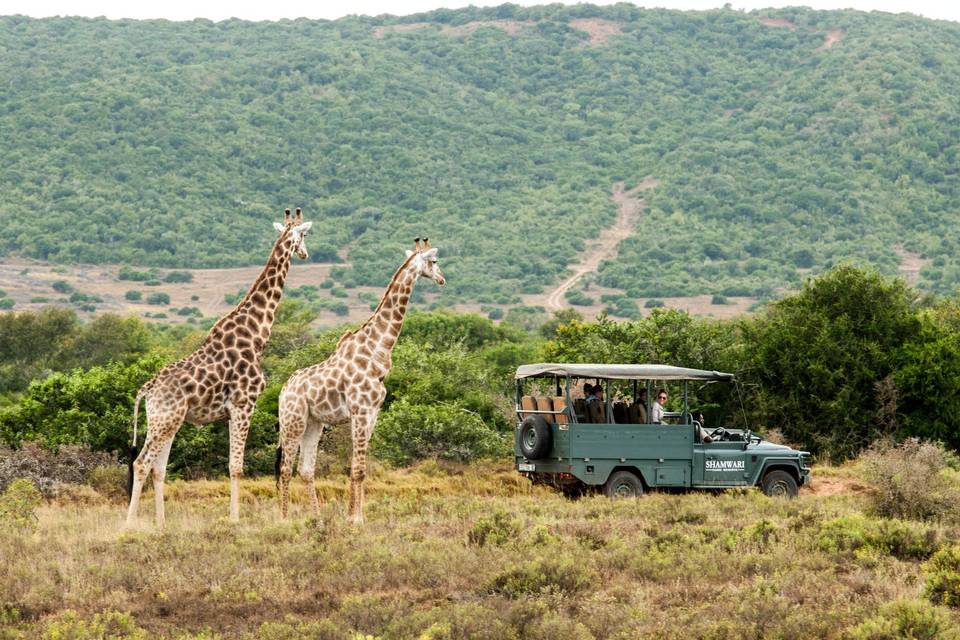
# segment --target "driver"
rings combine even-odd
[[[702,442],[709,443],[713,441],[713,439],[705,428],[705,418],[702,412],[696,412],[692,414],[692,419],[700,437]]]

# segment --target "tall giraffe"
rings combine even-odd
[[[269,337],[293,253],[303,260],[308,257],[304,239],[313,223],[304,221],[300,208],[293,217],[287,208],[284,224],[275,223],[274,227],[280,233],[264,269],[235,309],[218,321],[211,329],[201,346],[187,358],[166,366],[139,389],[134,406],[134,453],[137,440],[137,418],[141,399],[145,397],[148,426],[143,449],[131,464],[130,499],[126,525],[131,525],[136,519],[142,488],[148,474],[153,472],[157,525],[162,526],[165,520],[163,490],[167,461],[175,435],[184,422],[201,425],[229,417],[229,465],[231,484],[230,519],[239,520],[239,479],[242,473],[245,443],[254,406],[265,385],[265,379],[260,367],[260,357]]]
[[[280,442],[278,457],[282,514],[287,517],[293,461],[299,448],[301,454],[299,472],[307,484],[315,516],[320,511],[314,478],[317,451],[320,439],[326,428],[347,422],[351,423],[352,453],[348,518],[355,523],[363,523],[364,481],[366,466],[366,453],[386,391],[383,381],[392,366],[391,353],[400,333],[405,314],[414,285],[420,277],[429,277],[442,286],[445,280],[438,265],[437,249],[430,247],[428,239],[424,239],[422,247],[417,237],[414,251],[406,250],[406,259],[396,272],[373,314],[358,330],[346,332],[340,339],[334,352],[322,363],[296,371],[284,385],[279,398]]]

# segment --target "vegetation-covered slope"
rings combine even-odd
[[[636,234],[600,270],[600,282],[635,296],[713,293],[762,295],[800,283],[797,268],[819,270],[844,259],[895,270],[898,244],[930,258],[921,284],[945,292],[960,284],[957,155],[960,150],[960,25],[911,17],[847,12],[780,11],[780,27],[738,11],[683,12],[617,7],[505,7],[441,11],[419,16],[263,23],[0,18],[0,128],[5,133],[0,165],[0,251],[54,260],[174,266],[219,266],[257,263],[272,221],[282,206],[303,206],[316,224],[310,250],[315,261],[337,261],[337,249],[347,246],[350,265],[334,272],[342,284],[383,284],[410,237],[429,234],[444,256],[446,299],[511,302],[556,280],[585,240],[614,222],[611,185],[654,175],[659,181]],[[609,38],[591,38],[590,29],[611,32]],[[823,49],[829,31],[836,43]]]

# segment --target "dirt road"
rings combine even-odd
[[[604,230],[596,240],[590,242],[582,255],[579,262],[573,266],[573,274],[548,295],[545,307],[549,311],[557,311],[567,307],[564,296],[583,276],[597,270],[602,260],[615,255],[619,243],[635,231],[640,212],[646,205],[645,201],[637,197],[639,193],[656,187],[657,181],[652,176],[648,176],[632,189],[625,191],[623,182],[615,185],[612,197],[618,205],[618,215],[615,225]]]

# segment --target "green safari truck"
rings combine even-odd
[[[743,429],[708,425],[700,412],[691,412],[689,392],[717,382],[735,383],[733,374],[663,365],[637,364],[581,364],[540,363],[520,366],[516,372],[516,402],[515,459],[516,469],[534,482],[553,485],[570,494],[601,488],[610,497],[640,496],[647,488],[714,489],[757,486],[768,496],[796,497],[800,486],[810,483],[810,454],[763,440],[745,425]],[[651,391],[663,385],[683,391],[671,405],[676,411],[654,410]],[[582,381],[587,381],[587,388],[604,389],[605,393],[585,398],[579,392]]]

